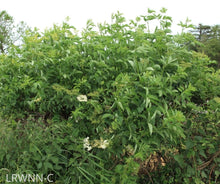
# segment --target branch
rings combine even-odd
[[[207,161],[197,167],[197,170],[202,170],[211,164],[211,163],[214,159],[220,155],[220,150],[218,151]]]

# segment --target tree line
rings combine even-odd
[[[217,62],[218,67],[220,67],[220,25],[212,25],[214,26],[199,24],[199,25],[195,27],[196,28],[190,31],[195,37],[199,42],[200,44],[194,46],[192,49],[198,52],[202,52],[209,56],[211,60],[216,60]]]

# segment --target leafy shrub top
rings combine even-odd
[[[30,115],[54,121],[66,120],[72,129],[76,131],[76,137],[85,138],[108,140],[108,145],[116,156],[120,156],[129,146],[136,158],[144,159],[147,153],[160,150],[166,150],[182,144],[187,137],[185,130],[191,126],[192,111],[199,112],[207,111],[212,112],[219,107],[218,101],[220,93],[220,83],[219,72],[210,67],[211,62],[207,56],[189,50],[191,44],[195,44],[196,40],[191,34],[183,32],[173,36],[170,29],[172,18],[165,15],[165,8],[158,14],[150,10],[148,14],[126,23],[124,18],[120,13],[114,14],[112,24],[100,24],[97,29],[91,20],[79,36],[74,28],[65,22],[60,26],[54,25],[54,27],[40,34],[37,30],[27,32],[24,38],[24,45],[20,48],[13,47],[7,55],[0,55],[0,103],[2,116],[6,117],[13,116],[22,118]],[[154,32],[150,32],[147,26],[151,20],[157,20],[160,24],[155,28]],[[213,123],[219,116],[211,115]],[[178,162],[183,161],[176,156]],[[98,151],[95,153],[101,157]],[[136,172],[132,170],[126,172]]]

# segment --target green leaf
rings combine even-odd
[[[155,10],[149,9],[148,7],[148,13],[155,13]]]
[[[151,102],[149,98],[147,97],[145,101],[145,106],[147,109],[149,105],[150,107],[150,102]]]
[[[42,168],[42,162],[40,162],[37,164],[37,168],[40,169]]]
[[[109,118],[112,119],[115,117],[111,114],[106,113],[106,114],[103,115],[102,118],[103,119]]]
[[[44,165],[46,169],[52,169],[53,171],[53,165],[51,163],[47,162],[45,162]]]
[[[147,67],[146,70],[149,71],[153,71],[155,70],[151,67]]]
[[[81,167],[77,167],[77,168],[82,175],[92,184],[94,184],[90,178],[85,174],[88,174],[90,176],[95,177],[90,174],[85,170]]]
[[[194,147],[194,142],[190,140],[187,140],[186,143],[186,149],[190,149]]]
[[[123,165],[118,164],[115,168],[115,172],[117,173],[121,173],[121,172],[123,169]]]
[[[185,164],[184,160],[182,155],[176,154],[175,156],[174,154],[174,159],[177,161],[181,168],[183,168]]]
[[[160,11],[162,13],[166,13],[167,11],[167,9],[163,7]]]
[[[148,123],[148,126],[149,130],[151,136],[153,132],[153,127],[151,123]]]
[[[122,104],[119,100],[117,103],[119,107],[120,107],[123,112],[124,110],[124,109]]]

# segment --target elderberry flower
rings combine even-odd
[[[78,101],[83,102],[87,102],[87,96],[85,95],[78,95],[77,98]]]
[[[92,148],[89,142],[89,137],[88,137],[84,139],[83,142],[84,143],[83,146],[85,150],[86,148],[89,152]]]
[[[101,140],[100,143],[99,147],[97,148],[106,149],[107,148],[109,144],[108,140],[103,140],[105,141]]]

